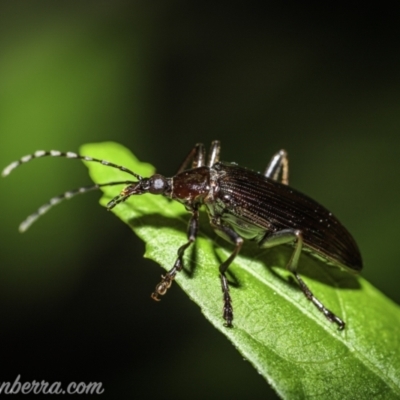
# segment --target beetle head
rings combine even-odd
[[[135,195],[139,195],[148,193],[153,194],[166,194],[170,189],[170,180],[159,174],[155,174],[149,178],[143,178],[138,181],[131,184],[123,189],[120,194],[112,199],[107,205],[107,209],[110,210],[117,205],[122,202],[126,201],[130,196]]]

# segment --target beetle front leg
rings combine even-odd
[[[345,322],[328,309],[316,298],[308,287],[298,274],[297,271],[298,263],[303,245],[303,238],[300,230],[289,229],[285,229],[266,236],[259,244],[261,248],[268,248],[283,244],[287,244],[294,243],[294,250],[287,266],[287,269],[293,273],[303,293],[317,308],[329,321],[337,324],[339,330],[343,330],[345,326]]]
[[[235,258],[239,252],[241,248],[243,243],[243,239],[232,229],[226,225],[222,225],[219,218],[213,218],[210,222],[212,227],[216,232],[220,236],[232,243],[235,244],[235,248],[231,254],[219,267],[222,291],[224,304],[223,309],[223,317],[226,322],[225,325],[227,327],[232,327],[233,315],[233,310],[231,297],[229,293],[229,288],[228,281],[225,274],[228,268]]]
[[[181,165],[178,170],[176,174],[177,175],[185,170],[186,170],[190,163],[191,163],[191,168],[195,168],[200,167],[205,165],[205,149],[203,144],[201,143],[197,143],[194,148],[190,151]]]
[[[154,300],[158,301],[162,300],[158,296],[164,295],[171,286],[174,279],[177,273],[182,270],[183,266],[183,257],[186,250],[195,240],[197,236],[198,231],[199,217],[199,213],[197,209],[192,211],[192,215],[188,225],[187,237],[188,241],[178,249],[177,253],[178,255],[173,267],[164,275],[161,276],[162,279],[160,283],[156,286],[155,291],[150,295]]]
[[[264,176],[265,176],[274,180],[282,183],[288,186],[289,180],[289,167],[288,156],[286,151],[282,149],[273,156],[270,162],[265,171]]]

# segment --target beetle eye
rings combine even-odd
[[[149,178],[150,185],[149,192],[149,193],[154,194],[160,194],[164,193],[165,190],[167,185],[166,179],[161,175],[157,174],[156,174]]]

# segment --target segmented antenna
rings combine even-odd
[[[78,159],[90,162],[96,162],[109,167],[115,168],[132,175],[141,181],[144,178],[125,167],[103,160],[87,156],[83,156],[73,152],[63,152],[56,150],[45,151],[43,150],[39,150],[34,153],[24,156],[18,160],[13,162],[3,169],[2,174],[3,178],[7,176],[15,169],[21,165],[30,161],[34,159],[48,156],[55,157],[62,157],[72,159]]]
[[[101,187],[119,185],[127,185],[132,184],[137,182],[129,181],[116,181],[103,184],[99,184],[77,188],[78,189],[71,190],[59,195],[52,198],[46,203],[42,205],[39,209],[27,217],[19,226],[19,231],[22,233],[26,231],[36,220],[44,214],[50,209],[64,200],[68,200],[77,195],[86,193],[91,191],[100,189]]]
[[[47,156],[54,157],[63,157],[71,159],[78,159],[90,162],[96,162],[106,166],[118,169],[131,175],[141,181],[143,178],[127,168],[107,161],[86,156],[83,156],[73,152],[63,152],[56,150],[45,151],[43,150],[39,150],[34,153],[25,156],[16,161],[13,162],[3,169],[2,174],[3,178],[7,176],[15,169],[21,165],[34,159]],[[69,199],[79,194],[83,194],[106,186],[138,184],[137,182],[131,181],[114,181],[116,182],[111,182],[82,187],[68,191],[52,198],[35,212],[30,215],[20,224],[19,229],[20,233],[26,231],[38,218],[44,214],[51,208],[64,200]]]
[[[127,200],[130,196],[131,195],[120,195],[122,194],[115,196],[112,200],[108,202],[106,206],[107,210],[111,210],[113,208],[117,205]]]

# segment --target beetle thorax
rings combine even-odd
[[[189,170],[188,170],[181,173],[172,178],[172,187],[171,198],[187,205],[191,205],[195,203],[202,203],[204,198],[208,195],[210,188],[209,178],[210,174],[208,167],[201,167]]]

